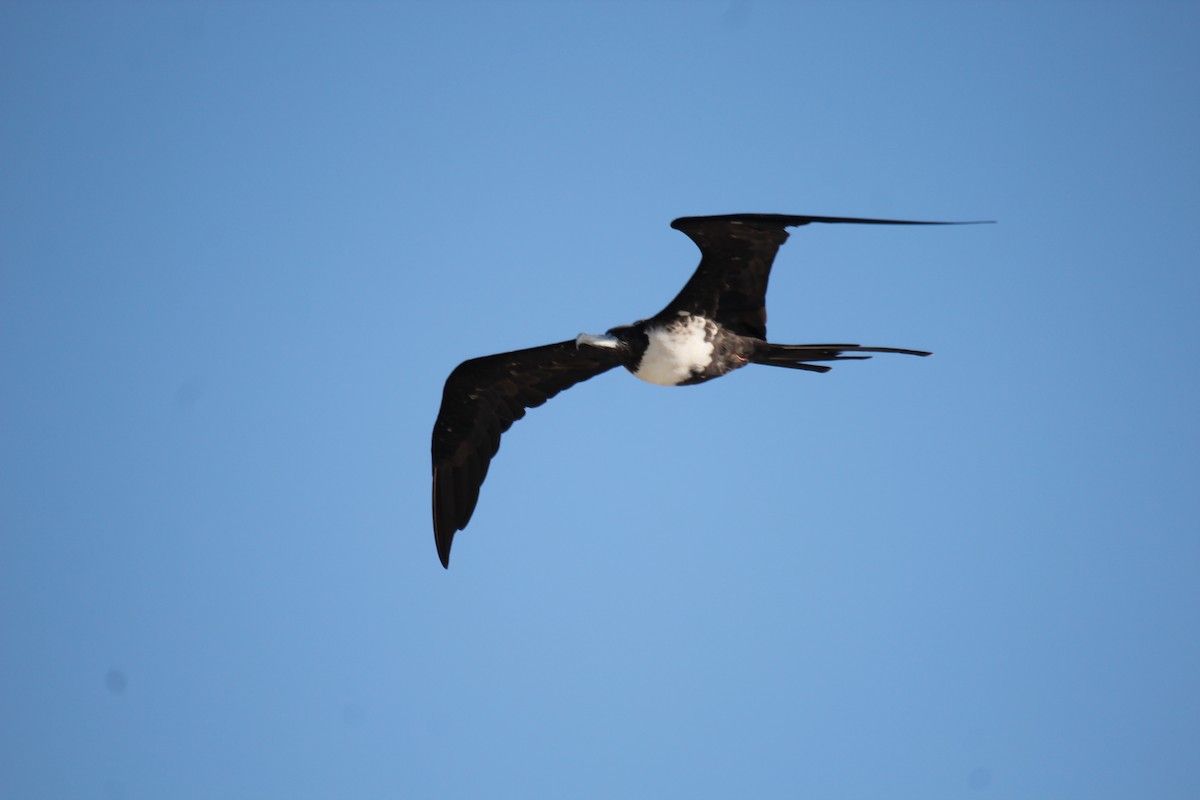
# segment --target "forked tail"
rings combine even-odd
[[[750,361],[757,364],[826,373],[832,367],[810,363],[812,362],[868,359],[871,355],[843,355],[843,353],[895,353],[919,356],[929,356],[931,352],[885,347],[866,347],[854,344],[827,344],[781,345],[764,342],[762,349],[751,356]]]

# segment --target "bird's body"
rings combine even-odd
[[[754,214],[677,218],[671,226],[686,233],[702,250],[701,264],[674,300],[655,316],[596,335],[580,334],[575,340],[469,360],[459,365],[447,379],[433,435],[433,514],[436,546],[443,566],[447,566],[453,535],[468,524],[491,459],[498,450],[501,434],[529,408],[538,406],[559,392],[619,365],[643,381],[666,387],[703,383],[752,363],[820,372],[831,368],[814,362],[869,358],[862,353],[884,352],[926,356],[924,351],[845,344],[779,345],[767,341],[765,298],[770,270],[776,253],[788,236],[785,228],[817,222],[907,225],[954,224],[870,219]]]
[[[673,386],[697,384],[723,375],[748,363],[754,349],[754,340],[731,332],[711,319],[679,310],[674,318],[654,319],[612,330],[602,338],[581,333],[575,342],[580,346],[619,348],[627,356],[622,362],[634,376],[649,383],[664,386]]]
[[[646,347],[639,362],[632,372],[639,379],[658,385],[673,386],[704,381],[722,375],[747,363],[743,354],[732,352],[730,346],[737,350],[745,349],[736,335],[728,334],[711,320],[684,312],[679,312],[678,318],[661,324],[646,326],[642,332],[646,340]]]

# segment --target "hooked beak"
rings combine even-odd
[[[583,345],[587,345],[600,348],[617,348],[621,342],[617,337],[610,334],[603,334],[597,335],[582,333],[577,336],[575,341],[577,348]]]

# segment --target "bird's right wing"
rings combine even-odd
[[[530,408],[536,407],[563,390],[621,364],[616,350],[577,346],[574,340],[463,361],[448,377],[432,438],[433,495],[432,500],[435,540],[441,564],[447,567],[454,533],[465,528],[472,514],[491,460],[498,450],[502,434]]]

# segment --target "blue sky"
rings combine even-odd
[[[639,3],[7,3],[0,7],[0,363],[0,796],[51,798],[475,797],[1195,798],[1200,720],[1199,383],[1200,7],[1190,3],[674,2]],[[819,375],[755,368],[700,387],[668,391],[613,371],[538,408],[508,434],[448,573],[437,564],[429,517],[429,436],[446,374],[465,358],[592,333],[657,312],[693,271],[697,251],[667,224],[676,216],[746,211],[1000,221],[998,225],[949,228],[810,227],[796,231],[777,259],[769,300],[771,338],[781,342],[848,341],[934,350],[932,359],[876,358]]]

